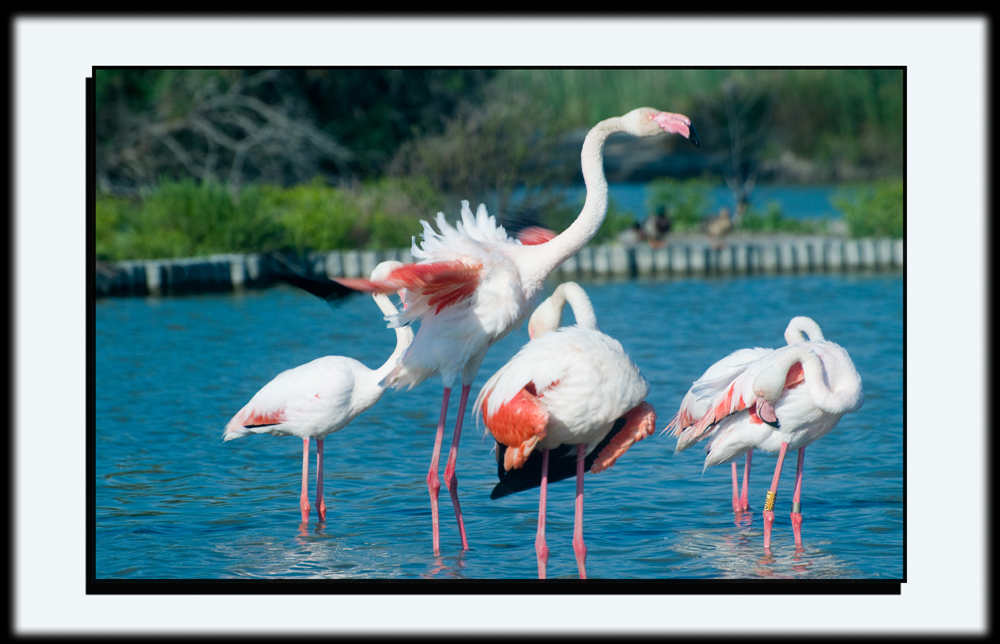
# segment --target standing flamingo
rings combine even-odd
[[[431,500],[434,553],[439,553],[438,466],[450,392],[460,380],[462,389],[454,434],[445,472],[445,484],[451,496],[464,551],[468,546],[457,490],[456,463],[461,429],[470,388],[488,349],[523,321],[551,272],[593,238],[607,214],[608,192],[603,167],[603,143],[611,133],[623,131],[638,137],[653,136],[664,132],[680,134],[698,145],[697,133],[686,116],[641,107],[622,116],[601,121],[587,134],[580,156],[587,194],[584,206],[576,221],[554,239],[549,231],[526,230],[518,240],[510,238],[481,204],[475,216],[463,200],[461,221],[454,228],[446,222],[443,212],[437,214],[438,233],[425,221],[421,248],[414,242],[412,254],[422,261],[399,268],[380,280],[347,279],[335,280],[348,287],[377,293],[405,289],[403,313],[387,316],[392,327],[420,320],[420,328],[412,344],[386,379],[387,385],[412,387],[435,375],[441,378],[444,389],[439,421],[427,482]]]
[[[692,386],[683,399],[679,411],[671,420],[664,431],[673,430],[673,435],[678,437],[676,454],[715,431],[715,425],[703,428],[703,433],[698,433],[693,429],[686,431],[702,419],[714,400],[753,362],[774,351],[774,349],[755,348],[738,350],[711,366]],[[817,322],[805,316],[797,316],[791,320],[784,333],[788,345],[808,340],[825,340]],[[741,495],[737,487],[737,465],[735,460],[731,461],[733,488],[733,510],[738,514],[749,510],[748,495],[748,482],[753,450],[749,449],[746,454]]]
[[[495,499],[517,491],[541,485],[536,546],[539,578],[545,579],[548,550],[545,539],[547,483],[573,475],[573,461],[567,457],[575,453],[576,501],[573,545],[581,578],[586,578],[586,548],[583,537],[583,488],[585,467],[595,474],[609,468],[633,443],[651,435],[655,430],[655,410],[644,400],[650,387],[619,342],[600,332],[590,302],[582,288],[571,281],[558,286],[552,296],[540,305],[528,323],[533,338],[485,384],[473,407],[481,411],[486,426],[497,442],[498,471],[501,481],[490,496]],[[558,326],[564,302],[569,301],[577,318],[577,325],[550,330]]]
[[[765,548],[769,548],[771,529],[774,518],[773,508],[785,452],[790,448],[799,451],[791,517],[796,545],[801,545],[801,487],[805,447],[833,429],[844,414],[858,410],[863,405],[864,397],[861,379],[849,355],[840,345],[824,340],[803,340],[800,331],[785,334],[792,344],[763,354],[745,366],[718,395],[709,401],[701,418],[684,429],[680,423],[674,424],[679,450],[702,438],[710,436],[705,467],[730,461],[753,449],[778,453],[778,461],[764,508]],[[823,337],[816,325],[810,337]]]
[[[345,427],[357,416],[374,405],[386,390],[382,381],[414,338],[410,327],[396,328],[397,343],[394,352],[378,370],[372,370],[355,359],[339,356],[327,356],[282,372],[260,390],[229,422],[224,431],[223,440],[227,441],[252,434],[268,433],[277,436],[299,436],[303,441],[302,488],[300,502],[303,522],[308,521],[310,510],[308,498],[308,459],[310,438],[315,437],[317,442],[316,502],[319,521],[325,521],[326,506],[323,500],[323,450],[325,437]],[[372,273],[372,279],[380,279],[404,264],[388,260],[378,265]],[[386,314],[398,312],[386,294],[374,294],[375,303]]]

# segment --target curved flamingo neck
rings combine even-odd
[[[808,317],[802,316],[797,316],[791,320],[784,334],[786,341],[789,345],[805,341],[821,341],[825,340],[822,332],[819,326],[815,321]]]
[[[608,204],[608,188],[603,165],[603,145],[610,134],[626,129],[622,117],[613,117],[600,122],[590,130],[584,142],[581,154],[581,165],[586,191],[586,197],[583,209],[571,225],[563,232],[548,242],[535,246],[526,247],[531,253],[526,253],[531,259],[531,269],[542,272],[542,279],[569,257],[577,252],[593,238],[606,216]]]
[[[593,306],[586,293],[576,282],[567,282],[559,285],[553,295],[554,298],[558,294],[560,299],[556,304],[561,308],[567,301],[572,308],[578,326],[595,330],[599,330]]]
[[[397,339],[397,343],[393,352],[383,365],[374,372],[375,382],[380,382],[394,367],[403,353],[410,345],[414,338],[414,333],[411,327],[407,325],[395,328]],[[387,315],[396,315],[399,311],[392,303],[387,295],[383,294],[373,294],[373,298],[381,311]]]
[[[860,393],[860,381],[854,386],[847,386],[841,391],[833,391],[827,380],[834,380],[834,374],[828,374],[823,362],[817,353],[810,348],[796,343],[782,351],[775,365],[761,373],[754,382],[755,392],[765,388],[764,398],[773,403],[781,394],[789,370],[796,362],[802,365],[804,381],[814,406],[827,413],[840,415],[857,410],[863,399]],[[777,390],[777,394],[769,393]]]

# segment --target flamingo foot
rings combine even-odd
[[[774,519],[774,512],[770,510],[763,511],[764,527],[764,548],[769,550],[770,546],[771,530]]]
[[[326,522],[326,508],[324,500],[320,500],[317,510],[320,523],[321,522]]]
[[[307,523],[309,518],[311,507],[307,499],[302,499],[300,502],[300,506],[302,518],[302,522]]]
[[[802,515],[798,512],[794,512],[790,515],[794,534],[795,546],[801,546],[801,533]]]

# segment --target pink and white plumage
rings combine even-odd
[[[502,461],[501,482],[504,472],[523,468],[534,453],[542,452],[540,478],[513,490],[525,489],[536,484],[541,484],[538,536],[536,542],[540,578],[544,578],[548,552],[544,537],[545,504],[550,452],[563,446],[575,446],[576,465],[577,487],[576,527],[573,542],[581,578],[585,578],[586,549],[582,532],[582,494],[585,463],[589,460],[591,473],[598,473],[610,467],[633,444],[655,432],[655,410],[644,400],[649,391],[649,385],[618,341],[600,332],[588,298],[577,284],[569,282],[560,285],[549,299],[540,305],[528,323],[533,338],[485,384],[473,407],[482,413],[487,429],[498,443],[498,462]],[[567,300],[572,305],[579,324],[551,330],[558,325],[563,305]]]
[[[316,502],[320,520],[325,522],[325,504],[322,497],[323,461],[323,440],[330,434],[344,428],[356,417],[378,402],[386,388],[382,382],[414,337],[409,327],[396,328],[397,344],[391,356],[380,368],[373,370],[353,358],[338,356],[323,357],[281,373],[254,395],[251,399],[227,424],[223,436],[224,442],[253,434],[269,434],[277,436],[296,436],[303,439],[303,475],[300,505],[303,521],[307,521],[310,509],[308,501],[308,448],[311,437],[317,440],[317,469]],[[376,303],[385,314],[395,313],[396,309],[385,294],[374,294]],[[374,280],[403,265],[399,262],[383,262],[372,273]]]
[[[678,452],[699,440],[709,438],[705,466],[729,462],[754,449],[780,453],[764,512],[765,526],[765,547],[769,547],[773,511],[772,507],[785,451],[789,448],[799,450],[792,518],[796,544],[801,544],[801,523],[800,500],[804,448],[833,429],[844,415],[861,408],[864,398],[861,379],[847,351],[837,344],[825,340],[818,326],[809,318],[794,318],[786,331],[788,346],[773,350],[759,349],[737,351],[715,365],[698,382],[708,382],[711,371],[720,376],[725,370],[720,364],[729,365],[731,379],[710,398],[696,395],[684,405],[668,426],[678,438]],[[808,327],[809,340],[805,340],[801,331]],[[747,361],[752,356],[751,351],[761,354],[756,359]]]
[[[427,483],[431,499],[434,552],[439,552],[438,492],[440,487],[437,470],[450,390],[460,381],[462,390],[454,436],[445,473],[445,484],[451,495],[464,550],[468,548],[457,492],[455,465],[461,428],[471,385],[489,348],[522,322],[544,285],[547,275],[591,240],[606,216],[608,197],[602,154],[604,141],[612,133],[622,131],[642,138],[667,132],[680,134],[698,144],[697,134],[686,116],[641,107],[620,117],[603,120],[590,130],[581,151],[581,163],[588,194],[582,211],[573,224],[558,237],[533,231],[517,240],[510,238],[481,205],[474,216],[466,203],[462,201],[462,221],[453,228],[439,212],[437,219],[438,232],[424,221],[423,244],[411,251],[421,262],[398,269],[382,280],[336,280],[347,287],[376,292],[404,289],[404,313],[387,316],[393,326],[421,320],[415,340],[386,380],[390,386],[413,386],[433,376],[440,376],[444,389],[441,412]]]
[[[721,397],[745,371],[750,365],[775,350],[767,348],[750,348],[738,350],[714,364],[694,383],[683,399],[679,410],[671,420],[664,431],[673,430],[673,435],[679,436],[675,452],[680,452],[718,430],[718,425],[710,422],[717,414],[725,415],[725,411],[718,411],[707,419],[706,414],[715,399],[725,399]],[[784,336],[788,345],[812,339],[824,340],[820,327],[811,318],[799,316],[792,319],[786,328]],[[734,511],[738,514],[749,510],[748,483],[752,460],[752,448],[746,451],[742,491],[742,495],[737,487],[737,463],[732,459],[733,503]],[[741,398],[737,396],[735,404],[730,396],[729,405],[739,407]]]

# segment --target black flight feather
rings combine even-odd
[[[498,476],[500,480],[489,497],[494,500],[511,494],[541,486],[542,450],[538,449],[532,451],[522,468],[505,471],[503,463],[506,446],[497,443]],[[548,483],[552,483],[573,477],[576,473],[576,445],[562,445],[549,451]],[[584,459],[584,470],[589,471],[599,454],[624,427],[626,422],[624,417],[618,419],[609,433]]]

